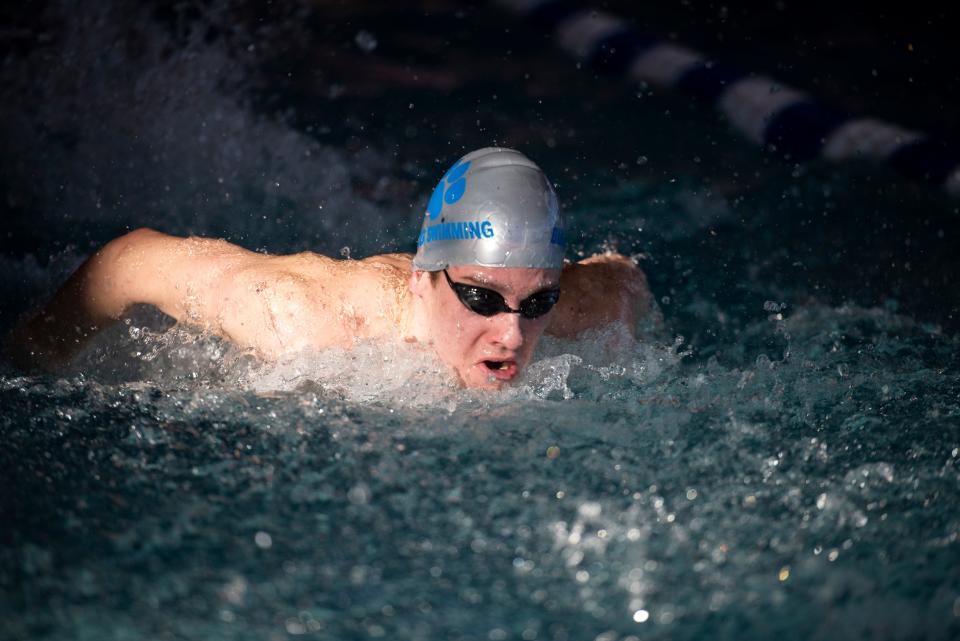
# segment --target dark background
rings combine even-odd
[[[581,68],[555,45],[552,34],[487,2],[149,2],[117,4],[149,8],[155,23],[172,35],[171,53],[198,24],[210,42],[225,42],[237,62],[251,69],[244,91],[253,109],[267,117],[278,117],[319,141],[357,158],[369,151],[395,160],[388,179],[355,171],[349,186],[358,196],[388,208],[415,208],[422,204],[443,168],[468,149],[493,144],[522,147],[538,160],[556,182],[565,208],[576,216],[583,202],[596,209],[617,186],[642,184],[649,192],[680,177],[704,192],[720,196],[736,210],[739,220],[669,238],[656,232],[620,235],[620,250],[648,254],[645,266],[657,294],[676,299],[700,294],[723,299],[725,309],[753,306],[762,295],[800,304],[812,297],[828,304],[893,305],[914,317],[957,330],[958,203],[929,185],[909,181],[886,169],[870,166],[841,168],[813,161],[799,168],[741,139],[708,105],[654,88],[640,95],[634,85]],[[959,88],[954,32],[958,10],[929,3],[903,3],[888,7],[824,2],[722,3],[681,2],[637,3],[599,1],[591,5],[631,19],[641,31],[671,39],[727,63],[781,80],[842,111],[882,118],[953,144],[960,136],[955,110]],[[128,227],[124,221],[85,222],[78,232],[53,231],[33,200],[7,196],[1,214],[8,229],[0,237],[0,251],[14,261],[32,255],[42,266],[69,246],[85,254]],[[1,8],[0,54],[7,69],[43,58],[56,66],[64,30],[84,17],[48,1]],[[246,245],[279,252],[310,248],[331,253],[345,238],[275,233],[270,242],[229,227],[198,223],[197,227],[171,231],[223,236]],[[376,237],[368,251],[410,250],[416,215]],[[5,288],[5,321],[44,294],[33,282]],[[110,55],[134,59],[141,54],[143,34],[134,23],[122,38],[102,45]],[[22,193],[25,180],[44,169],[38,166],[0,177],[2,191]],[[2,96],[11,111],[31,88],[7,86]],[[52,131],[43,144],[70,146],[74,131]],[[665,307],[681,326],[698,324],[694,314]],[[18,159],[0,142],[3,165],[16,168]],[[781,186],[794,174],[802,177],[790,194]],[[616,206],[602,225],[617,230]],[[275,218],[299,214],[295,202]],[[361,34],[372,34],[377,44],[365,48]],[[586,237],[603,236],[594,228],[578,230]]]

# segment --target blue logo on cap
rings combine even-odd
[[[430,220],[434,220],[440,215],[444,203],[453,204],[459,201],[466,191],[466,180],[464,176],[470,166],[470,161],[460,161],[448,170],[435,189],[428,203],[427,210]]]

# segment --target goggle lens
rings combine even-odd
[[[501,313],[516,313],[527,319],[534,319],[544,315],[550,311],[558,301],[560,296],[560,291],[559,287],[547,289],[537,292],[522,300],[518,309],[510,308],[501,294],[493,290],[477,286],[454,282],[444,268],[443,272],[448,283],[459,299],[468,309],[480,315],[488,317]]]

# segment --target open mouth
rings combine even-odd
[[[480,363],[486,371],[488,375],[499,380],[510,380],[516,376],[518,369],[515,361],[511,360],[485,360]]]

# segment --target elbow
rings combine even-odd
[[[152,237],[163,236],[164,234],[148,227],[140,227],[129,232],[120,238],[125,238],[129,237],[135,239],[145,237]]]
[[[140,283],[146,259],[165,235],[148,228],[138,228],[107,243],[82,267],[75,285],[79,297],[87,307],[90,314],[99,321],[106,322],[117,319],[133,304],[146,301],[141,300],[143,296],[142,287]]]
[[[167,236],[162,233],[143,226],[112,240],[102,247],[94,256],[94,267],[99,268],[107,275],[114,278],[124,273],[125,270],[131,267],[128,263],[142,262],[142,257],[148,252],[159,245]]]
[[[134,249],[156,241],[165,235],[147,227],[142,227],[136,229],[116,238],[105,245],[102,251],[112,250],[116,253],[124,253],[124,250]]]
[[[152,235],[157,234],[154,230],[145,227],[139,228],[111,240],[101,247],[93,256],[94,260],[98,262],[113,262],[126,253],[148,241]]]

